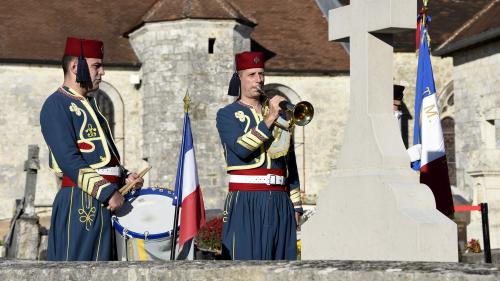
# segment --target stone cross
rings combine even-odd
[[[24,214],[28,216],[35,216],[35,209],[34,205],[36,189],[37,172],[40,167],[39,158],[39,147],[36,145],[30,145],[28,151],[28,159],[25,163],[24,169],[26,172],[25,195],[24,198]]]
[[[428,187],[420,184],[417,176],[409,167],[409,158],[405,151],[397,123],[392,113],[393,48],[391,44],[393,33],[406,29],[412,29],[416,24],[417,0],[351,0],[350,5],[331,10],[329,14],[329,40],[350,40],[350,114],[344,132],[344,141],[338,161],[337,169],[332,172],[331,187],[322,189],[318,194],[317,211],[302,228],[302,259],[367,260],[457,261],[457,238],[456,225],[446,217],[436,210],[433,195]]]
[[[416,24],[416,0],[352,0],[350,5],[331,10],[329,16],[329,40],[350,40],[350,60],[351,98],[350,114],[345,132],[346,136],[338,163],[339,168],[353,168],[383,166],[392,166],[400,167],[408,162],[398,128],[392,114],[393,86],[393,59],[392,34],[406,29],[414,29]],[[361,153],[351,154],[353,150]]]
[[[7,255],[9,258],[26,259],[37,259],[39,251],[38,252],[40,241],[40,230],[39,219],[35,212],[34,201],[35,201],[36,183],[37,171],[40,167],[39,162],[39,149],[38,145],[30,145],[28,149],[28,160],[25,162],[24,169],[27,173],[26,176],[25,195],[12,219],[10,232],[6,240],[7,250]]]

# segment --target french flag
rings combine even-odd
[[[447,216],[453,215],[454,211],[453,203],[448,171],[443,135],[437,102],[435,87],[428,43],[427,26],[419,25],[420,31],[420,43],[416,87],[414,137],[414,145],[421,145],[421,152],[420,159],[411,163],[413,169],[420,172],[420,182],[427,185],[432,191],[434,195],[437,209]]]
[[[203,198],[199,183],[195,154],[189,116],[186,111],[184,119],[182,144],[179,159],[175,187],[173,205],[177,205],[180,201],[181,213],[179,243],[180,249],[188,241],[195,237],[199,229],[205,225],[205,212]]]

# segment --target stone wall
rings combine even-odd
[[[490,211],[490,235],[492,248],[500,248],[500,129],[500,40],[475,48],[461,51],[453,55],[454,68],[453,73],[454,84],[456,148],[457,154],[457,175],[458,187],[470,196],[475,204],[488,202]],[[481,221],[479,212],[474,212],[471,217],[471,223],[468,230],[469,239],[474,238],[482,240]]]
[[[177,21],[154,23],[148,23],[130,35],[130,41],[142,64],[142,78],[144,82],[144,97],[143,112],[144,120],[143,135],[144,141],[143,146],[145,159],[154,167],[150,174],[151,184],[171,187],[175,186],[175,178],[182,136],[183,112],[183,96],[189,91],[191,102],[190,115],[200,182],[207,208],[222,208],[224,198],[227,190],[225,164],[223,153],[215,123],[216,112],[222,106],[230,103],[233,99],[227,96],[227,87],[234,69],[234,54],[250,49],[250,28],[233,21],[214,20],[210,21],[185,19]],[[215,39],[213,53],[209,53],[209,38]]]
[[[225,196],[227,179],[221,146],[215,126],[215,114],[220,107],[232,101],[226,94],[228,82],[233,72],[234,54],[249,49],[251,28],[232,21],[216,21],[183,20],[179,21],[147,24],[129,36],[132,44],[143,65],[140,71],[112,69],[106,69],[105,82],[100,86],[113,101],[115,112],[115,139],[127,167],[132,170],[137,170],[147,165],[143,158],[154,167],[146,178],[146,185],[174,186],[182,130],[183,98],[187,89],[190,93],[192,104],[190,116],[198,161],[200,181],[204,193],[207,208],[221,208]],[[0,183],[0,188],[5,189],[0,196],[0,219],[10,217],[15,199],[22,197],[24,188],[24,176],[22,166],[26,157],[28,144],[38,144],[42,149],[40,154],[42,166],[40,171],[37,192],[37,204],[50,205],[57,190],[56,180],[47,168],[47,149],[40,133],[38,115],[42,102],[63,81],[59,66],[21,65],[5,65],[0,66],[0,84],[4,89],[4,100],[6,105],[14,105],[15,110],[3,110],[0,116],[0,128],[7,133],[0,141],[0,175],[5,180]],[[349,74],[325,75],[289,75],[269,72],[266,77],[266,85],[278,87],[294,101],[306,100],[311,102],[316,110],[314,119],[307,127],[297,128],[295,140],[298,164],[303,190],[309,203],[315,203],[315,196],[320,189],[329,186],[329,175],[336,166],[336,158],[343,140],[343,132],[349,105]],[[413,53],[397,53],[394,57],[394,72],[395,82],[406,86],[404,102],[413,116],[414,95],[417,59]],[[432,58],[438,94],[451,79],[451,59]],[[143,82],[137,90],[129,81],[131,75],[139,75]],[[413,128],[413,119],[408,122],[408,143],[412,144]],[[215,38],[213,54],[208,53],[208,38]],[[25,132],[21,138],[19,131]]]
[[[416,78],[418,59],[414,53],[396,53],[394,56],[394,83],[405,86],[403,101],[407,108],[410,114],[408,122],[408,134],[407,143],[411,146],[413,143],[413,123],[416,81]],[[452,75],[453,67],[451,58],[443,58],[431,56],[431,60],[436,88],[436,94],[439,96],[448,83],[453,79]]]
[[[249,49],[249,36],[251,29],[231,21],[215,21],[208,24],[193,20],[146,25],[131,36],[131,42],[143,64],[141,71],[113,69],[107,69],[101,87],[113,101],[115,112],[115,139],[127,167],[132,170],[138,170],[146,165],[143,158],[153,165],[153,169],[146,178],[146,184],[174,186],[182,127],[183,98],[187,89],[190,93],[192,102],[191,117],[199,168],[200,179],[208,208],[221,208],[226,189],[225,165],[217,132],[215,128],[215,115],[218,108],[232,101],[226,94],[228,82],[233,71],[234,53]],[[48,153],[40,132],[38,114],[44,99],[58,87],[63,79],[59,66],[23,65],[5,65],[0,66],[0,84],[4,89],[3,97],[6,105],[13,105],[14,110],[5,109],[0,116],[0,128],[7,133],[0,141],[0,175],[4,179],[0,184],[0,188],[5,189],[0,195],[0,219],[11,216],[15,198],[22,198],[25,180],[22,167],[27,154],[27,144],[38,144],[42,150],[40,154],[42,166],[40,171],[37,192],[37,204],[50,205],[57,190],[56,180],[47,168]],[[346,73],[330,76],[308,75],[298,76],[268,73],[265,84],[278,87],[294,101],[306,100],[311,102],[316,110],[314,119],[307,127],[297,128],[295,141],[301,180],[308,202],[314,203],[317,192],[328,185],[331,170],[336,167],[336,157],[343,140],[343,128],[347,117],[349,104],[349,77]],[[395,57],[395,82],[407,85],[404,99],[410,111],[413,112],[416,57],[411,53],[397,53]],[[451,59],[433,58],[436,85],[439,91],[450,78]],[[141,75],[142,83],[137,90],[130,82],[130,75]],[[214,53],[208,55],[208,38],[215,38]],[[409,139],[411,144],[413,123],[409,121]],[[19,131],[25,132],[21,137]]]
[[[0,140],[0,201],[0,220],[10,218],[13,213],[15,199],[23,197],[25,183],[24,162],[27,158],[28,145],[37,144],[40,148],[40,160],[41,168],[38,172],[36,198],[36,205],[51,205],[55,195],[58,189],[55,176],[48,170],[48,150],[40,131],[39,118],[39,113],[44,100],[62,84],[63,78],[62,69],[58,66],[0,64],[0,86],[2,90],[1,96],[4,106],[0,113],[0,130],[4,133]],[[103,89],[110,93],[113,88],[114,93],[110,95],[115,106],[115,116],[126,116],[127,120],[124,129],[117,128],[125,133],[126,143],[120,140],[118,144],[121,154],[125,156],[126,164],[134,168],[144,165],[141,161],[141,117],[139,113],[142,101],[142,92],[129,83],[129,76],[138,72],[131,70],[120,70],[105,68],[106,73],[104,77]],[[123,112],[116,111],[117,108],[121,108]]]
[[[0,280],[11,281],[35,280],[39,281],[80,280],[118,280],[125,281],[148,280],[226,280],[237,281],[248,280],[263,281],[267,280],[280,281],[301,280],[346,281],[377,280],[408,281],[491,281],[500,279],[499,266],[470,264],[448,263],[398,262],[348,261],[294,261],[290,262],[282,261],[187,261],[165,262],[67,262],[59,263],[0,260]]]

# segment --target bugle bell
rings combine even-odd
[[[293,127],[294,125],[303,126],[307,125],[313,119],[314,113],[314,108],[312,104],[306,101],[302,101],[294,105],[288,101],[284,101],[280,102],[280,106],[285,114],[290,114],[290,127]],[[266,94],[262,89],[258,88],[256,89],[268,99],[268,100],[273,97]]]

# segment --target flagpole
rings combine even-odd
[[[172,228],[173,230],[172,240],[171,245],[171,251],[170,260],[175,260],[175,256],[177,240],[178,224],[179,217],[180,201],[179,191],[183,189],[177,188],[176,189],[177,194],[174,194],[176,202],[175,205],[174,223]],[[184,104],[184,111],[185,115],[189,113],[190,101],[189,94],[187,90],[185,96],[183,100]],[[182,159],[184,153],[183,148],[184,148],[184,144],[182,144],[181,154],[180,155],[179,159]],[[182,179],[178,179],[180,180],[179,184],[182,185]],[[183,135],[182,142],[184,142],[184,132],[183,131]],[[184,117],[184,130],[185,128],[185,119]],[[178,164],[182,167],[184,165],[180,165],[181,163]],[[176,175],[179,176],[179,173]]]

